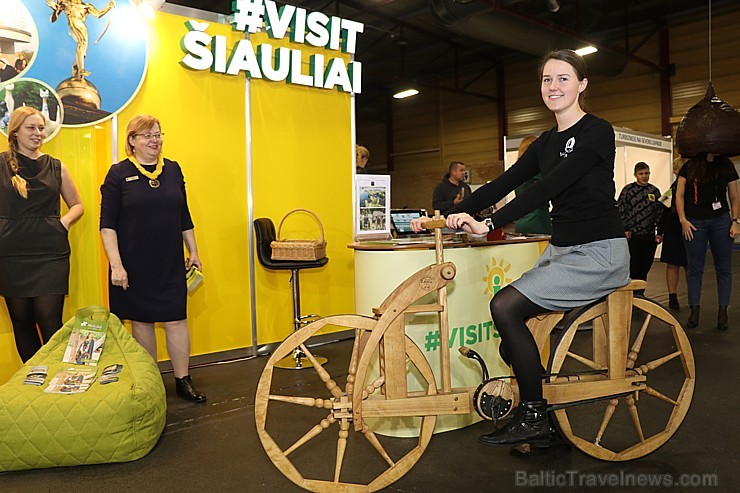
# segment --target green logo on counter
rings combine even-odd
[[[485,293],[490,299],[501,289],[513,280],[507,276],[507,272],[511,269],[511,265],[503,259],[497,263],[496,257],[491,257],[491,265],[486,265],[486,274],[483,280],[486,284]]]

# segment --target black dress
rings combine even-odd
[[[42,155],[36,160],[18,154],[19,173],[28,183],[28,198],[24,199],[14,189],[11,181],[12,173],[7,162],[7,152],[0,153],[0,295],[10,297],[33,297],[52,294],[67,294],[68,290],[70,247],[66,230],[60,220],[61,161],[47,155]]]
[[[683,239],[682,227],[677,214],[675,202],[677,183],[676,179],[671,187],[672,191],[672,200],[671,207],[665,211],[661,219],[661,223],[663,234],[663,244],[660,259],[663,262],[673,265],[685,267],[688,265],[687,256]]]
[[[156,189],[151,187],[148,179],[139,172],[130,160],[127,159],[111,167],[101,188],[102,194],[100,228],[114,229],[117,233],[119,250],[123,266],[128,275],[129,285],[127,291],[111,284],[109,271],[109,296],[110,308],[119,318],[143,322],[165,322],[186,319],[187,290],[185,280],[185,270],[182,232],[194,228],[187,204],[184,180],[180,167],[176,162],[165,159],[165,165],[159,178],[160,186]],[[155,170],[153,166],[143,166],[149,171]]]

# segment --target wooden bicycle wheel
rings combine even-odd
[[[681,326],[672,315],[651,299],[633,298],[631,318],[628,322],[629,339],[625,366],[627,375],[646,375],[646,385],[636,386],[634,392],[593,401],[586,396],[581,403],[555,411],[556,422],[565,438],[582,451],[599,459],[613,461],[625,461],[645,456],[663,445],[676,431],[686,415],[692,398],[695,381],[695,369],[693,355],[688,338]],[[549,365],[550,381],[581,379],[606,379],[608,355],[606,347],[607,315],[607,302],[602,302],[589,308],[566,325],[553,343]]]
[[[363,351],[374,351],[378,345],[366,344],[377,323],[376,319],[354,315],[325,317],[310,324],[288,337],[271,356],[259,380],[255,401],[255,412],[258,435],[269,457],[279,470],[297,485],[314,492],[366,492],[377,491],[397,480],[415,464],[431,438],[437,416],[428,416],[420,419],[418,438],[398,438],[377,436],[363,422],[359,433],[350,433],[355,427],[352,405],[354,389],[362,394],[363,402],[369,395],[379,396],[383,383],[382,376],[365,382],[354,382],[358,362]],[[311,353],[309,340],[318,331],[328,326],[356,328],[356,337],[349,370],[330,370],[317,363]],[[276,362],[288,355],[299,345],[316,371],[316,385],[297,383],[285,377],[286,373],[280,370],[274,371]],[[426,395],[437,393],[431,368],[421,352],[411,339],[405,337],[407,361],[426,382]],[[394,417],[394,410],[388,410],[383,416]]]

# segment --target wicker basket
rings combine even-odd
[[[326,257],[326,242],[324,239],[324,233],[323,226],[317,215],[313,212],[309,210],[300,208],[289,211],[280,221],[278,228],[276,240],[271,242],[272,253],[271,258],[275,260],[313,261]],[[303,240],[281,239],[280,236],[282,226],[286,219],[292,214],[298,212],[305,212],[311,215],[316,221],[320,230],[319,238],[315,240]]]

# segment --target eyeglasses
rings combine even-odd
[[[147,140],[155,140],[153,139],[159,140],[164,138],[165,134],[166,133],[156,133],[154,134],[150,133],[146,133],[144,134],[134,134],[134,136],[141,136],[145,138]]]

